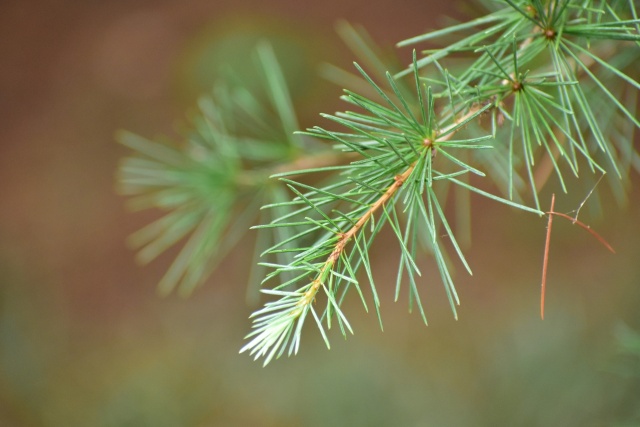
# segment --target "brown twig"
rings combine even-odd
[[[604,246],[611,252],[614,254],[616,253],[615,251],[609,243],[589,226],[580,221],[575,218],[563,213],[555,212],[551,211],[546,213],[550,215],[555,215],[566,219],[570,221],[574,224],[578,225],[587,231],[591,234]]]
[[[237,176],[235,180],[238,185],[250,187],[254,187],[266,183],[271,175],[282,174],[290,172],[290,178],[299,175],[294,172],[306,169],[320,168],[340,164],[344,164],[355,159],[355,153],[331,151],[321,153],[315,153],[301,156],[287,162],[271,167],[255,170],[245,170]]]
[[[581,227],[587,231],[593,236],[607,249],[614,254],[616,253],[612,246],[601,236],[588,225],[582,222],[577,219],[566,214],[554,211],[555,193],[552,197],[550,209],[546,214],[549,216],[548,221],[546,238],[543,262],[542,280],[541,289],[541,318],[544,319],[545,290],[546,290],[546,279],[548,263],[550,240],[553,215],[564,218]]]
[[[550,242],[553,215],[550,214],[548,220],[544,254],[543,261],[542,279],[541,288],[541,296],[540,309],[541,319],[544,319],[545,294],[546,288],[546,280],[548,263]],[[554,212],[555,194],[552,194],[551,204],[550,208],[550,212]]]
[[[331,253],[325,262],[317,276],[312,283],[312,285],[306,292],[303,298],[299,301],[298,305],[303,306],[311,303],[315,297],[322,284],[326,271],[332,268],[347,244],[351,239],[373,215],[376,211],[388,201],[398,190],[414,170],[417,163],[417,160],[400,175],[396,176],[393,184],[387,188],[385,192],[359,219],[346,233],[342,234]]]
[[[345,152],[330,151],[324,153],[307,155],[299,157],[288,163],[279,165],[270,171],[269,175],[289,172],[293,172],[300,170],[315,168],[319,168],[327,166],[332,166],[350,161],[356,158],[355,153]],[[295,176],[293,173],[291,176]]]

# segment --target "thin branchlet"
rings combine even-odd
[[[317,277],[313,281],[309,289],[300,300],[299,305],[303,306],[311,304],[315,299],[316,295],[323,283],[323,278],[326,277],[328,271],[332,269],[349,242],[358,232],[383,205],[393,197],[413,171],[416,165],[416,161],[400,175],[396,176],[393,184],[389,186],[382,196],[369,208],[349,230],[341,235],[337,243],[320,270]]]

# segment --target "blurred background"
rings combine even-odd
[[[545,321],[539,319],[539,290],[546,221],[474,198],[474,242],[467,255],[475,276],[457,275],[456,282],[462,303],[458,322],[452,318],[442,286],[436,276],[422,284],[430,325],[425,327],[416,313],[408,314],[406,299],[393,304],[393,285],[380,287],[385,331],[354,299],[346,310],[356,334],[343,341],[334,330],[330,352],[313,326],[307,329],[299,355],[264,367],[238,352],[250,327],[248,316],[254,308],[246,300],[251,233],[230,255],[205,286],[187,299],[157,296],[156,285],[175,253],[169,253],[145,268],[136,265],[133,252],[125,245],[125,237],[157,216],[153,213],[128,213],[113,186],[118,160],[129,153],[113,139],[118,128],[147,136],[174,135],[199,95],[210,88],[222,63],[240,65],[257,40],[265,37],[289,52],[283,60],[303,127],[319,124],[318,113],[337,110],[340,88],[314,76],[325,61],[349,68],[352,57],[333,31],[339,18],[363,25],[386,52],[398,41],[437,26],[443,15],[457,13],[454,3],[412,0],[393,1],[329,0],[321,3],[279,0],[257,1],[204,0],[54,1],[3,0],[0,11],[0,426],[23,427],[56,426],[543,426],[640,425],[640,321],[640,189],[637,185],[624,208],[604,200],[603,216],[581,216],[613,245],[618,254],[611,255],[581,228],[556,220],[552,237]],[[371,260],[378,268],[378,284],[395,281],[397,257],[385,253],[383,240]],[[556,211],[576,209],[575,202],[558,199]]]

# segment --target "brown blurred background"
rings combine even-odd
[[[393,285],[381,290],[384,333],[354,300],[348,310],[356,335],[344,341],[334,332],[330,352],[310,326],[298,356],[264,367],[239,353],[253,307],[246,305],[247,258],[252,236],[247,237],[208,282],[189,299],[157,296],[155,287],[173,253],[142,269],[124,243],[126,236],[155,217],[153,213],[127,214],[123,199],[114,193],[114,173],[126,150],[114,142],[114,132],[124,128],[148,137],[173,134],[198,96],[213,84],[219,62],[236,60],[259,37],[292,41],[300,73],[290,82],[303,127],[319,123],[318,112],[333,112],[340,89],[314,76],[319,65],[328,61],[348,68],[352,59],[333,29],[338,18],[364,25],[384,50],[391,51],[394,43],[434,27],[453,4],[414,0],[301,2],[280,0],[256,1],[2,1],[0,12],[0,426],[367,426],[632,425],[640,419],[640,365],[634,374],[622,367],[616,332],[625,325],[640,331],[640,203],[638,186],[623,209],[604,198],[604,217],[583,217],[615,246],[618,255],[609,254],[583,230],[560,221],[554,226],[547,297],[547,319],[540,322],[537,307],[546,221],[475,199],[474,242],[468,257],[475,275],[456,277],[461,302],[459,322],[453,320],[437,276],[425,279],[423,293],[431,326],[425,327],[416,314],[408,315],[406,299],[393,304]],[[398,258],[381,247],[374,253],[380,283],[393,282]],[[575,209],[575,200],[558,200],[557,211]]]

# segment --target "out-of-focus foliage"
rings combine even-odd
[[[177,287],[183,295],[189,294],[209,276],[219,262],[257,220],[260,206],[286,200],[284,185],[267,178],[279,168],[304,163],[301,153],[310,158],[328,155],[322,145],[293,133],[299,126],[283,74],[271,46],[264,42],[255,51],[255,66],[262,72],[253,74],[263,80],[262,91],[250,91],[230,69],[228,78],[218,84],[212,96],[200,98],[199,110],[192,118],[192,129],[181,142],[151,141],[129,132],[121,132],[118,140],[136,153],[122,162],[118,177],[119,190],[123,195],[134,196],[128,204],[136,210],[156,208],[168,213],[131,236],[130,243],[139,249],[138,259],[146,264],[185,238],[186,242],[159,285],[160,293],[167,294]],[[294,233],[276,232],[261,232],[256,250],[283,240],[291,240]],[[285,208],[270,211],[261,218],[269,221],[270,215],[287,213]],[[288,262],[288,254],[279,254],[280,262]]]

